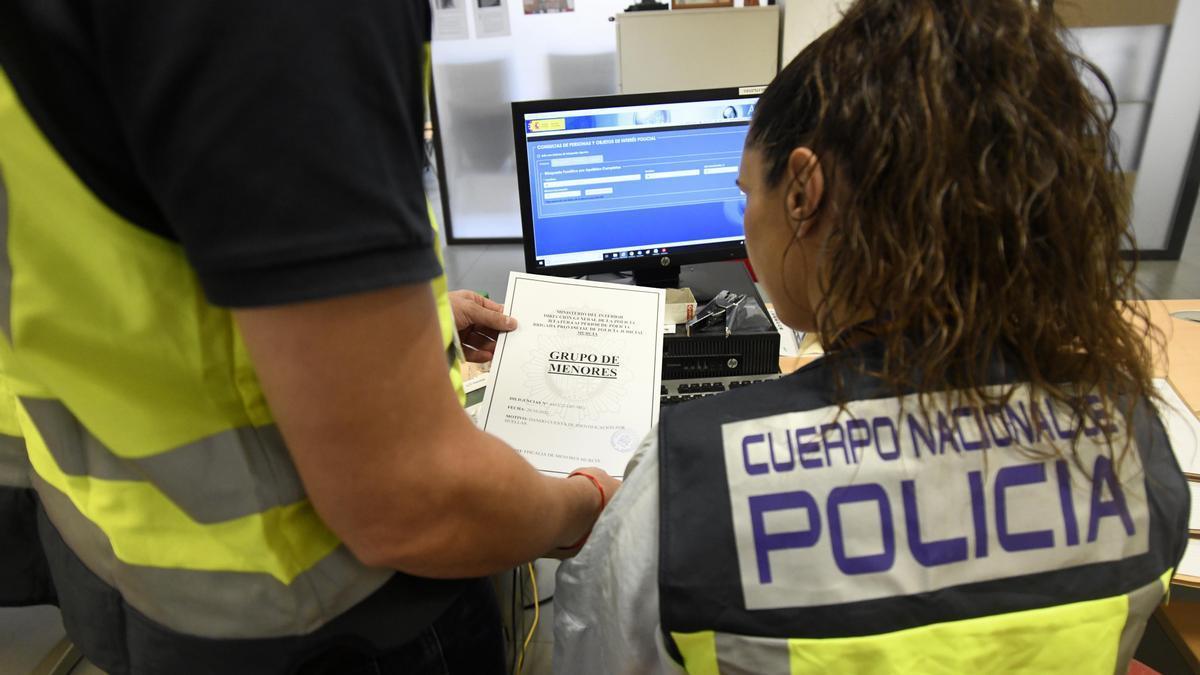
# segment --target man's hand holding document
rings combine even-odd
[[[481,427],[518,449],[529,462],[545,473],[564,476],[583,466],[597,466],[619,479],[641,440],[657,423],[661,382],[663,290],[540,276],[511,272],[506,297],[506,309],[518,322],[519,330],[499,336],[488,391],[478,414]]]

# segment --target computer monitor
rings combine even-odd
[[[744,142],[755,105],[764,87],[742,88],[525,102],[513,103],[514,134],[527,271],[563,277],[633,270],[640,284],[667,285],[679,277],[679,265],[745,258],[743,219],[745,200],[735,183]]]

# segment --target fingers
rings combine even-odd
[[[467,362],[474,363],[488,363],[493,359],[494,354],[487,352],[466,350],[464,353],[464,357]]]
[[[486,309],[501,313],[504,311],[504,305],[493,301],[480,295],[476,294],[477,302]]]
[[[488,299],[475,292],[463,290],[455,290],[448,294],[455,322],[456,328],[460,333],[460,337],[465,344],[471,331],[477,331],[494,340],[499,332],[506,332],[516,329],[516,320],[503,314],[504,306]]]
[[[448,297],[456,326],[456,329],[461,332],[469,328],[472,321],[469,313],[479,305],[475,298],[480,297],[475,293],[470,291],[460,290],[448,292]]]
[[[466,337],[461,337],[462,344],[464,348],[464,356],[468,362],[479,363],[485,363],[492,360],[496,347],[495,341],[485,339],[475,334],[468,333]]]
[[[492,311],[503,313],[504,307],[502,304],[493,301],[474,291],[464,290],[463,289],[447,292],[451,299],[463,304],[469,303],[477,305]]]
[[[490,303],[491,307],[478,303],[466,304],[462,309],[471,326],[481,329],[497,332],[507,332],[516,328],[516,320],[502,313],[503,306],[481,297],[477,296],[483,303]]]
[[[493,359],[498,333],[514,330],[517,321],[503,314],[503,305],[493,302],[474,292],[460,290],[449,293],[456,324],[466,360],[473,363],[487,363]]]

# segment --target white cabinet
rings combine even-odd
[[[760,7],[629,12],[616,15],[620,85],[622,94],[719,88],[767,84],[778,71],[780,14],[776,6]]]

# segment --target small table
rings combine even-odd
[[[1200,415],[1200,323],[1170,317],[1172,313],[1183,311],[1200,311],[1200,300],[1169,300],[1148,302],[1152,324],[1161,330],[1166,341],[1165,350],[1155,349],[1155,376],[1167,378],[1193,413]],[[1200,672],[1200,586],[1175,580],[1172,584],[1172,601],[1155,612],[1155,619],[1188,662],[1194,672]]]
[[[1200,323],[1170,317],[1172,313],[1187,311],[1200,311],[1200,300],[1185,300],[1152,301],[1148,303],[1152,323],[1162,331],[1167,342],[1165,352],[1155,349],[1155,376],[1167,378],[1194,413],[1200,414]]]

